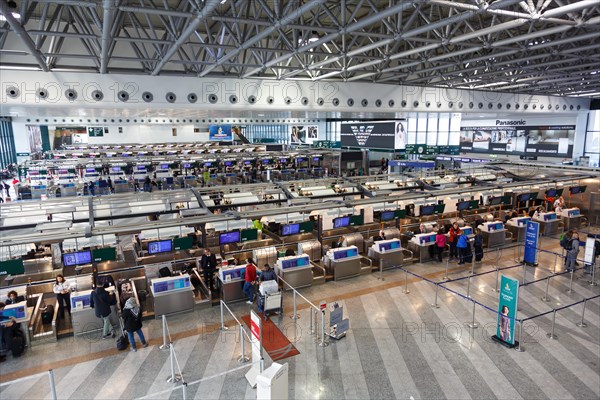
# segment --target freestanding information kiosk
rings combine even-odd
[[[313,274],[308,253],[297,256],[289,256],[278,259],[275,267],[276,273],[294,288],[298,288],[311,286],[313,281]],[[287,285],[283,284],[285,289],[290,289]]]
[[[358,276],[361,271],[360,257],[358,254],[358,248],[355,246],[346,247],[328,250],[325,264],[326,268],[330,274],[333,274],[335,280]]]
[[[178,275],[178,276],[159,278],[155,278],[151,280],[151,289],[154,301],[154,309],[156,318],[165,315],[179,312],[192,310],[195,304],[194,297],[189,275]]]
[[[371,247],[369,254],[373,260],[377,260],[382,269],[385,269],[401,265],[403,261],[403,250],[399,239],[376,241]]]
[[[226,302],[233,302],[247,299],[243,292],[245,265],[241,266],[233,266],[223,267],[219,270],[219,274],[221,298]]]

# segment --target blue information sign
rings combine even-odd
[[[499,297],[499,303],[498,310],[500,314],[498,316],[496,338],[511,345],[515,345],[515,340],[514,333],[515,333],[519,286],[519,281],[503,275],[501,277]]]
[[[525,247],[524,254],[524,262],[533,265],[537,263],[537,249],[539,233],[539,223],[532,221],[528,221],[526,227]]]

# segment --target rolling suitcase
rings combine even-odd
[[[20,357],[24,351],[25,349],[25,338],[20,328],[19,329],[15,329],[13,333],[14,334],[12,342],[12,347],[11,349],[13,357]]]
[[[128,335],[127,334],[124,330],[123,324],[121,319],[120,317],[118,318],[121,331],[116,341],[116,346],[117,350],[122,351],[127,349],[129,345]]]
[[[44,325],[52,323],[52,321],[54,314],[54,306],[52,305],[46,305],[45,307],[41,309],[42,311],[41,315],[42,323]]]

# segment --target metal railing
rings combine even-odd
[[[251,344],[252,340],[243,325],[223,300],[220,300],[220,307],[221,331],[225,331],[229,329],[225,324],[224,313],[225,308],[233,318],[237,324],[239,329],[240,334],[241,348],[241,354],[237,360],[242,364],[250,360],[245,354],[245,344],[244,335]],[[261,362],[263,359],[262,350],[262,344],[260,349],[261,353]],[[261,365],[261,373],[262,371],[262,363]]]

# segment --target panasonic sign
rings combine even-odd
[[[496,120],[496,125],[499,126],[507,126],[526,125],[526,121],[524,120],[512,120],[514,121],[508,120],[505,121],[501,120]]]

